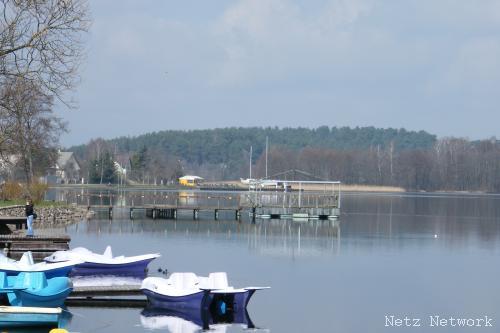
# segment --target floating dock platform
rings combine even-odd
[[[109,296],[132,296],[143,295],[140,288],[141,287],[138,283],[137,285],[124,285],[102,286],[75,286],[70,296],[79,297],[77,296],[84,297]]]
[[[41,259],[58,250],[68,250],[71,239],[68,235],[38,235],[31,237],[26,237],[26,235],[14,234],[10,234],[6,235],[0,235],[0,250],[3,249],[4,254],[14,259],[19,259],[25,251],[32,251],[34,259]]]
[[[3,234],[10,234],[11,232],[10,227],[9,229],[8,225],[14,225],[16,230],[20,230],[24,228],[27,229],[27,221],[26,217],[14,217],[2,216],[4,217],[0,217],[0,233]]]
[[[281,219],[304,220],[333,220],[339,218],[340,214],[340,208],[328,208],[306,207],[297,208],[269,207],[258,207],[252,212],[256,218],[265,219]]]
[[[140,285],[118,285],[116,286],[75,286],[72,292],[65,302],[66,306],[85,307],[114,307],[137,308],[144,308],[147,304],[147,299],[140,289]]]

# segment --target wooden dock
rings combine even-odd
[[[65,301],[65,305],[73,307],[89,307],[128,308],[142,308],[146,307],[148,303],[145,298],[111,298],[77,297],[73,297],[69,296]]]
[[[13,234],[9,234],[7,235],[0,235],[0,247],[7,256],[16,259],[20,258],[23,253],[27,251],[32,251],[34,259],[41,259],[58,250],[68,250],[71,239],[68,235],[36,235],[32,237],[26,237],[25,235]]]
[[[192,213],[193,220],[197,220],[201,211],[210,212],[213,216],[214,220],[219,220],[219,212],[232,212],[235,220],[239,220],[241,217],[241,213],[244,208],[242,207],[231,207],[209,206],[204,206],[200,205],[194,206],[173,206],[163,205],[165,206],[147,207],[130,207],[130,214],[132,220],[134,210],[142,209],[146,211],[146,217],[154,219],[160,218],[163,219],[177,219],[180,212],[185,212]]]
[[[100,203],[90,204],[90,195],[87,199],[87,209],[107,213],[109,219],[113,219],[115,209],[128,210],[130,219],[136,218],[139,212],[151,219],[168,219],[175,220],[182,216],[190,216],[195,220],[199,219],[202,212],[207,216],[212,216],[214,220],[218,220],[223,213],[225,219],[229,217],[239,221],[244,213],[248,213],[251,219],[260,218],[283,219],[301,218],[326,220],[339,218],[340,214],[340,203],[341,199],[340,190],[331,192],[327,191],[321,192],[305,192],[301,190],[296,192],[264,191],[259,191],[237,193],[218,194],[190,192],[183,193],[151,194],[145,193],[138,197],[132,194],[130,198],[123,197],[119,205],[113,205],[113,195],[105,196],[99,195]],[[82,201],[82,197],[76,197],[76,204]]]
[[[112,286],[75,286],[70,296],[78,297],[85,297],[108,296],[132,296],[143,295],[140,288],[140,285],[116,285]]]
[[[9,225],[15,225],[15,229],[18,230],[22,229],[24,227],[26,230],[27,226],[27,221],[26,217],[0,217],[0,232],[3,233],[10,233],[10,229],[6,226]]]
[[[252,219],[258,218],[287,219],[303,218],[324,220],[331,219],[337,219],[340,215],[340,209],[337,207],[321,207],[310,205],[305,205],[298,207],[288,207],[268,205],[248,207],[241,206],[235,207],[219,207],[198,205],[194,206],[159,205],[155,206],[149,205],[143,206],[125,207],[103,206],[94,206],[88,207],[89,210],[106,211],[109,219],[113,219],[113,211],[115,208],[128,209],[129,213],[129,218],[132,220],[137,217],[137,212],[143,211],[145,216],[154,220],[159,219],[164,219],[177,220],[181,214],[191,216],[194,221],[200,219],[200,213],[204,212],[210,214],[214,220],[219,220],[220,214],[226,212],[225,219],[230,215],[235,220],[241,220],[243,213],[247,212]]]
[[[117,286],[75,286],[72,292],[65,302],[66,306],[85,307],[115,307],[138,308],[144,308],[147,304],[147,299],[140,289],[140,285],[119,285]]]

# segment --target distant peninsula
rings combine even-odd
[[[111,161],[106,168],[113,168],[113,161],[128,171],[128,179],[133,182],[155,184],[173,182],[180,176],[187,174],[196,174],[210,181],[232,180],[250,177],[250,159],[253,177],[265,178],[267,161],[267,177],[275,177],[289,170],[299,170],[316,179],[339,180],[347,184],[400,187],[407,190],[426,191],[477,191],[500,192],[500,146],[495,138],[473,141],[463,138],[441,138],[424,131],[409,131],[405,129],[367,127],[334,127],[322,126],[317,128],[261,127],[235,127],[199,130],[169,130],[154,132],[132,137],[120,137],[107,140],[96,138],[86,144],[66,148],[75,153],[82,166],[82,171],[87,174],[91,182],[102,181],[103,159]],[[104,181],[113,183],[118,180],[112,169]],[[266,155],[266,141],[268,146]]]

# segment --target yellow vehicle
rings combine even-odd
[[[183,186],[194,187],[198,186],[203,180],[203,178],[198,176],[188,175],[184,176],[179,178],[179,184]]]

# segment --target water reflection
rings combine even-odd
[[[358,238],[363,237],[375,238],[387,245],[383,239],[425,239],[436,238],[443,241],[439,243],[448,247],[460,247],[472,239],[481,243],[481,247],[494,248],[500,241],[500,224],[496,223],[500,218],[500,196],[496,195],[464,194],[460,195],[440,194],[402,193],[371,194],[345,193],[343,197],[341,218],[343,227],[344,236],[356,235]],[[129,212],[127,208],[116,208],[137,205],[172,204],[176,202],[185,205],[200,203],[229,207],[237,206],[245,192],[219,192],[160,190],[73,189],[62,188],[50,190],[49,197],[58,200],[85,205],[89,203],[93,205],[116,205],[113,214],[115,219],[129,219]],[[331,238],[314,235],[313,248],[305,244],[312,242],[305,235],[309,231],[286,224],[282,227],[291,229],[286,232],[276,233],[271,222],[262,221],[270,226],[258,229],[256,242],[270,247],[270,253],[276,252],[277,241],[267,239],[262,243],[267,231],[284,238],[281,244],[290,255],[313,253],[317,251],[331,250],[337,245]],[[137,223],[107,223],[100,222],[85,231],[98,233],[155,232],[162,231],[175,234],[177,227],[184,230],[188,236],[192,233],[200,233],[197,225],[181,225],[183,221],[155,221],[145,220],[144,212],[134,212],[138,219]],[[213,229],[219,228],[220,224],[213,222],[213,212],[200,212],[200,222],[210,226],[211,230],[204,230],[208,233],[240,233],[234,228],[226,228],[222,231]],[[234,220],[234,212],[220,212],[219,220]],[[192,212],[179,212],[179,220],[192,220]],[[243,221],[248,222],[248,214],[243,214]],[[108,219],[107,213],[102,212],[101,218]],[[265,193],[263,195],[273,197],[273,193]],[[247,230],[242,232],[252,233],[256,230]],[[317,224],[307,222],[316,228]]]
[[[1,332],[4,333],[49,333],[52,328],[53,330],[53,327],[22,327],[20,328],[12,328],[4,329],[6,328],[1,328]]]
[[[186,309],[177,311],[151,308],[147,308],[142,311],[140,320],[143,327],[147,329],[155,330],[160,329],[166,329],[171,333],[187,333],[198,332],[202,330],[209,330],[215,332],[225,332],[232,325],[239,325],[246,329],[256,329],[247,311],[239,311],[242,313],[235,313],[220,315],[207,310],[195,309],[190,310]]]
[[[242,222],[218,220],[151,220],[147,219],[137,220],[130,220],[122,219],[109,221],[95,220],[83,221],[71,227],[69,231],[91,235],[108,234],[112,235],[129,234],[147,234],[152,237],[173,238],[181,236],[186,239],[205,239],[209,241],[221,239],[227,241],[240,243],[245,242],[251,252],[255,252],[263,255],[284,256],[290,257],[323,255],[327,253],[335,254],[339,251],[340,241],[340,221],[310,221],[303,223],[286,220],[261,220],[254,223],[247,221]]]
[[[240,192],[214,192],[194,190],[187,190],[183,191],[175,190],[158,190],[112,189],[58,188],[50,188],[46,195],[45,199],[87,206],[108,206],[123,207],[153,205],[175,205],[186,206],[203,204],[207,206],[222,207],[238,207],[240,204]]]
[[[114,220],[97,220],[85,221],[68,227],[67,232],[72,238],[71,245],[102,249],[108,244],[127,255],[157,251],[164,255],[150,270],[155,275],[157,265],[170,271],[193,271],[200,274],[216,271],[226,271],[240,284],[271,285],[273,289],[249,303],[249,311],[255,321],[275,332],[403,332],[405,328],[389,330],[383,326],[385,314],[415,315],[424,318],[430,314],[459,314],[470,315],[493,314],[500,306],[497,283],[500,272],[497,264],[500,248],[500,196],[399,195],[347,194],[343,196],[343,208],[340,222],[319,221],[297,222],[272,220],[234,221],[232,216],[214,221],[212,214],[203,215],[195,222],[191,216],[182,216],[177,220],[128,219],[128,210],[114,214]],[[84,332],[105,330],[128,333],[146,331],[156,324],[164,330],[175,331],[176,325],[195,325],[196,330],[202,330],[204,325],[173,314],[140,317],[139,310],[89,309],[79,310],[86,318],[76,316],[70,331]],[[225,326],[228,331],[242,332],[240,325]],[[441,333],[455,333],[455,327],[442,327]],[[426,327],[414,331],[426,333]],[[212,330],[216,324],[209,324]]]
[[[58,321],[57,327],[48,325],[39,327],[24,327],[8,328],[4,328],[0,327],[0,331],[3,333],[46,333],[50,332],[53,328],[65,328],[70,326],[73,315],[67,309],[63,309],[63,310],[59,318],[59,323]]]
[[[407,195],[345,195],[342,218],[344,222],[343,234],[348,237],[354,235],[358,238],[368,238],[385,246],[395,246],[402,247],[410,245],[409,239],[426,247],[431,239],[441,246],[452,249],[461,248],[472,242],[476,243],[483,248],[495,248],[500,242],[500,225],[498,221],[500,217],[500,197],[496,195]]]

